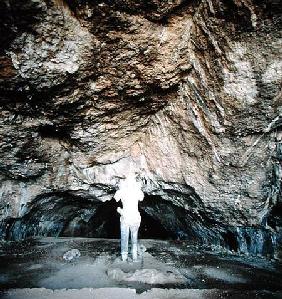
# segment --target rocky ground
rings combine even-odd
[[[1,298],[9,299],[26,298],[44,298],[48,299],[63,298],[120,298],[196,298],[282,298],[282,264],[274,260],[268,260],[261,257],[246,257],[225,252],[211,251],[204,248],[189,246],[187,242],[141,240],[142,253],[138,262],[122,262],[119,256],[119,240],[97,239],[45,238],[40,239],[6,243],[1,244],[0,258],[1,266],[0,276]],[[82,255],[70,261],[63,260],[63,254],[71,249],[78,249]]]

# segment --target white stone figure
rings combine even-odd
[[[117,203],[120,199],[124,208],[118,208],[117,211],[120,215],[121,243],[121,250],[122,260],[126,262],[128,255],[128,251],[129,231],[131,235],[132,257],[133,261],[137,261],[137,250],[138,246],[137,242],[138,236],[138,232],[141,221],[141,217],[138,208],[138,202],[143,200],[144,195],[141,189],[141,183],[137,182],[134,174],[130,173],[125,180],[121,181],[119,188],[115,194],[114,197]]]

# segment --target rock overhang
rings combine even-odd
[[[24,17],[34,12],[34,19],[25,18],[20,22],[11,15],[11,9],[5,7],[11,24],[16,27],[2,47],[4,66],[1,70],[2,110],[1,128],[2,142],[2,206],[9,202],[12,208],[10,216],[18,217],[21,205],[45,193],[71,191],[81,195],[81,199],[87,197],[110,199],[117,179],[123,176],[131,163],[142,172],[147,182],[144,188],[148,196],[156,196],[192,212],[199,212],[222,225],[261,226],[271,210],[281,198],[279,182],[281,163],[272,157],[281,141],[279,105],[279,82],[281,75],[273,65],[279,63],[279,27],[273,25],[279,21],[274,11],[269,10],[272,20],[265,16],[265,8],[255,3],[226,4],[213,1],[169,1],[148,1],[145,6],[139,1],[108,1],[91,3],[86,1],[29,1],[25,6],[10,2],[13,7],[13,15],[22,10]],[[272,174],[273,162],[279,170]],[[239,22],[240,17],[249,22]]]

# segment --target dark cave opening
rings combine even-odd
[[[239,246],[236,236],[233,232],[229,231],[228,230],[224,236],[224,241],[227,246],[229,250],[234,251],[238,251]]]
[[[141,210],[141,212],[140,212],[142,220],[139,231],[139,238],[148,239],[159,239],[164,240],[175,239],[175,235],[173,232],[169,231],[156,219],[150,216]]]
[[[59,236],[68,237],[80,237],[103,238],[109,238],[114,239],[119,237],[119,219],[118,214],[116,210],[118,206],[116,202],[112,199],[111,201],[101,202],[97,202],[93,203],[94,210],[92,214],[87,221],[83,219],[80,215],[70,219],[68,223],[66,223],[64,228]]]
[[[281,219],[282,211],[282,202],[278,202],[271,210],[267,218],[267,222],[271,227],[275,229],[282,226],[282,217]]]
[[[9,218],[0,224],[0,239],[7,240],[19,240],[37,236],[54,237],[78,237],[99,238],[120,239],[120,216],[117,211],[117,208],[122,206],[121,202],[117,203],[114,199],[104,202],[82,198],[65,192],[49,194],[36,199],[28,205],[25,214],[17,218]],[[168,222],[177,217],[170,208],[164,218],[162,211],[167,207],[164,205],[161,210],[158,205],[160,198],[153,201],[145,197],[139,209],[141,216],[141,224],[139,230],[139,238],[150,239],[160,239],[164,240],[173,239],[177,239],[177,233],[178,229],[173,225],[170,229]]]
[[[120,238],[120,218],[117,212],[117,207],[121,207],[121,203],[117,203],[113,198],[112,200],[102,203],[96,203],[97,207],[94,213],[91,218],[87,222],[83,221],[80,217],[72,219],[67,223],[62,231],[59,236],[68,237],[81,237],[104,238],[116,239]],[[171,239],[175,238],[175,234],[172,232],[165,229],[165,228],[158,219],[146,213],[144,209],[140,209],[141,219],[141,223],[138,234],[139,238],[150,239],[163,239],[161,240]],[[143,205],[146,206],[146,200]]]
[[[117,211],[117,207],[121,206],[121,202],[117,203],[113,198],[109,201],[103,202],[96,199],[67,192],[58,192],[42,195],[27,205],[21,217],[15,218],[10,217],[0,222],[0,240],[14,241],[37,237],[70,237],[120,239],[120,216]],[[172,201],[164,200],[161,196],[145,194],[144,200],[139,203],[139,210],[142,218],[139,230],[139,239],[180,240],[184,240],[191,245],[202,245],[210,248],[214,245],[223,247],[234,252],[248,253],[252,254],[273,255],[273,250],[276,241],[271,233],[263,228],[241,227],[227,227],[208,224],[205,218],[192,208],[188,210],[176,205]]]

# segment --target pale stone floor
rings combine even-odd
[[[114,299],[173,298],[177,299],[202,298],[282,298],[282,265],[278,261],[237,255],[218,251],[208,251],[203,248],[192,246],[187,242],[181,242],[150,240],[140,240],[146,250],[137,262],[121,262],[119,255],[119,240],[71,238],[42,238],[18,242],[4,242],[0,244],[0,298],[11,299],[36,299],[93,298]],[[79,249],[81,256],[72,262],[67,262],[62,258],[64,253],[71,249]]]

